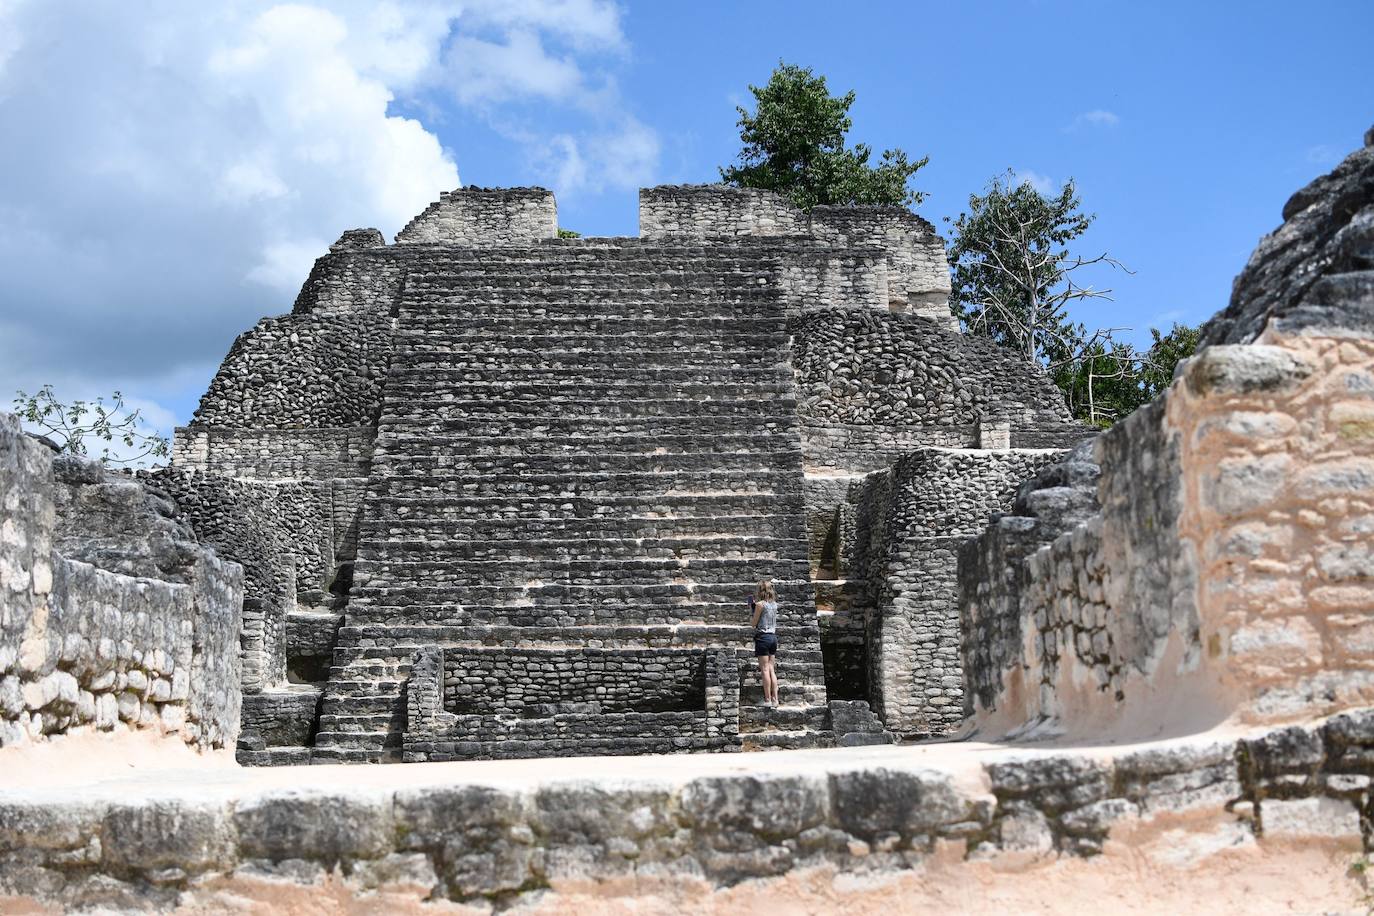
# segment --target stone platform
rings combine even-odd
[[[734,755],[426,763],[401,768],[213,766],[183,754],[187,767],[134,766],[97,778],[30,769],[24,784],[0,787],[0,912],[29,907],[278,912],[296,901],[322,911],[445,910],[454,904],[558,910],[591,899],[599,911],[733,908],[750,897],[823,893],[818,905],[864,907],[881,899],[883,887],[904,887],[911,903],[941,887],[961,887],[968,908],[1001,900],[1022,880],[1037,882],[1047,913],[1060,904],[1043,891],[1070,873],[1088,889],[1107,881],[1143,912],[1194,873],[1214,883],[1226,873],[1254,883],[1253,911],[1345,909],[1362,893],[1348,870],[1360,852],[1374,769],[1374,710],[1364,709],[1299,726],[1244,732],[1220,730],[1153,742],[1099,746],[999,745],[973,742]],[[1265,889],[1260,877],[1276,857],[1288,857],[1280,889]],[[1197,885],[1184,898],[1193,911],[1224,904]]]

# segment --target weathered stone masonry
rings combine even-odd
[[[1233,717],[1245,722],[1286,722],[1370,703],[1370,612],[1374,607],[1374,267],[1374,149],[1368,145],[1288,201],[1284,225],[1263,241],[1235,285],[1230,305],[1203,329],[1203,349],[1183,365],[1167,394],[1098,437],[1092,455],[1084,454],[1023,494],[1014,515],[1000,520],[963,556],[965,664],[971,686],[966,705],[986,733],[1024,727],[1088,729],[1127,717],[1146,727],[1182,703],[1198,725]]]
[[[49,735],[136,729],[173,734],[200,748],[232,747],[239,730],[240,667],[238,645],[242,580],[240,568],[200,548],[188,528],[174,520],[171,501],[128,477],[105,472],[98,463],[55,455],[49,447],[23,434],[16,416],[0,413],[0,747],[44,740]]]

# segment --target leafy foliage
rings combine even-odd
[[[147,431],[142,421],[140,410],[128,408],[121,392],[115,390],[108,403],[103,396],[92,402],[76,400],[66,405],[56,398],[51,385],[45,385],[35,394],[18,391],[14,403],[15,410],[23,420],[53,439],[63,452],[80,456],[89,455],[88,439],[106,443],[96,457],[103,463],[134,466],[156,458],[166,458],[170,453],[170,444],[166,437]],[[129,453],[121,455],[112,453],[110,445],[116,442],[122,443]]]
[[[1051,376],[1063,391],[1070,410],[1075,417],[1091,425],[1105,428],[1155,398],[1169,386],[1177,364],[1195,352],[1200,329],[1175,323],[1167,334],[1151,328],[1153,344],[1142,353],[1129,344],[1114,341],[1102,333],[1089,337],[1080,325],[1075,330],[1084,342],[1076,355],[1051,370]]]
[[[1153,344],[1144,352],[1113,338],[1119,327],[1091,330],[1070,320],[1067,307],[1075,301],[1110,298],[1110,291],[1079,283],[1073,273],[1094,264],[1126,269],[1106,253],[1089,258],[1071,252],[1071,244],[1087,231],[1095,216],[1084,212],[1071,179],[1054,195],[1045,195],[1010,173],[992,178],[983,194],[970,195],[968,210],[953,220],[954,240],[949,252],[953,289],[952,306],[968,333],[985,335],[1016,351],[1025,362],[1043,366],[1063,392],[1072,415],[1091,425],[1105,428],[1156,397],[1171,381],[1176,364],[1196,350],[1198,329],[1176,324],[1166,335],[1152,328]]]
[[[873,150],[865,143],[846,148],[846,136],[853,124],[848,112],[856,97],[852,91],[838,97],[829,95],[825,77],[816,75],[808,68],[780,62],[766,86],[749,86],[755,98],[755,112],[738,107],[740,135],[743,145],[736,164],[719,170],[723,181],[737,186],[773,190],[787,195],[798,207],[808,210],[818,205],[878,204],[916,206],[926,195],[909,187],[910,178],[929,161],[927,157],[912,161],[902,149],[885,149],[878,164],[871,164]]]
[[[559,227],[557,230],[557,237],[561,239],[573,239],[581,237],[581,233],[574,230]]]

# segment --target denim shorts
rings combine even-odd
[[[756,657],[771,656],[776,656],[778,649],[778,640],[776,634],[772,633],[756,633],[754,640],[754,652]]]

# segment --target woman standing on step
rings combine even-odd
[[[776,631],[778,606],[774,587],[771,579],[758,582],[756,593],[751,602],[753,612],[751,624],[754,630],[754,650],[760,669],[765,705],[778,706],[778,683],[774,664],[778,646]]]

